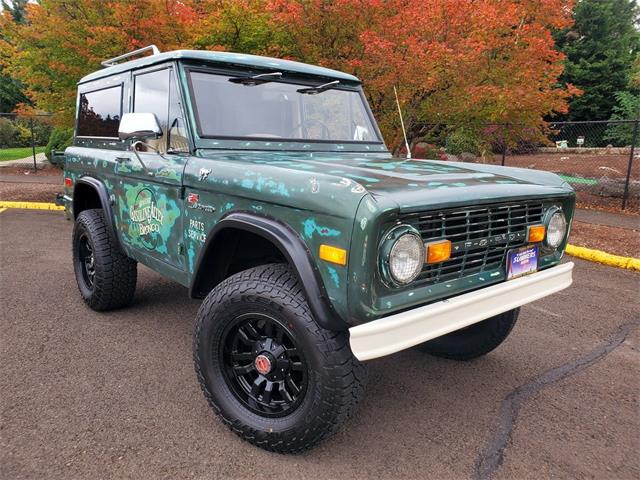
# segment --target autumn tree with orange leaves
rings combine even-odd
[[[579,92],[571,86],[559,84],[563,57],[555,48],[551,32],[571,25],[572,0],[539,0],[531,3],[518,0],[146,0],[139,1],[43,0],[27,6],[27,23],[18,26],[5,14],[0,21],[1,62],[10,74],[27,86],[27,94],[39,109],[55,112],[60,123],[71,124],[77,79],[99,68],[101,60],[154,42],[163,50],[186,48],[228,50],[285,57],[351,72],[360,77],[389,146],[400,144],[399,127],[392,87],[397,86],[411,139],[418,140],[438,126],[457,125],[482,133],[476,126],[488,123],[526,125],[537,132],[544,124],[543,118],[566,111],[567,99]]]
[[[154,43],[163,51],[186,48],[193,48],[221,50],[254,48],[256,52],[270,51],[279,55],[277,48],[270,47],[269,43],[276,43],[267,25],[270,17],[264,14],[265,2],[258,1],[214,0],[138,0],[134,2],[123,0],[106,1],[82,0],[41,0],[37,3],[27,5],[26,24],[15,24],[7,13],[0,16],[0,61],[10,74],[27,86],[26,93],[38,109],[54,113],[57,123],[71,126],[74,115],[76,83],[82,76],[101,68],[100,61]],[[252,45],[248,38],[253,39],[261,45]]]
[[[521,124],[537,129],[542,126],[544,117],[566,111],[568,98],[579,92],[571,86],[558,84],[563,56],[555,49],[551,31],[570,25],[572,3],[565,0],[541,0],[534,2],[503,0],[462,1],[458,0],[297,0],[273,0],[271,4],[276,22],[288,24],[294,55],[323,65],[354,72],[364,80],[370,101],[389,144],[399,145],[399,124],[394,104],[393,85],[398,88],[410,137],[417,140],[425,131],[425,125],[453,125],[473,127],[487,122]]]

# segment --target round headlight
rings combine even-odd
[[[546,238],[545,243],[552,248],[558,248],[564,239],[567,231],[567,223],[564,214],[559,210],[551,215],[547,228]]]
[[[406,284],[414,280],[421,271],[424,263],[424,245],[421,237],[413,233],[405,233],[398,237],[391,249],[389,255],[389,272],[395,281],[402,284]]]

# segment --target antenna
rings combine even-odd
[[[411,153],[407,137],[405,128],[401,109],[396,88],[394,84],[394,91],[396,102],[401,123],[402,130],[404,138],[406,148],[407,152],[406,157],[407,159],[411,159]]]

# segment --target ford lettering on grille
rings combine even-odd
[[[424,241],[429,242],[439,239],[449,239],[452,243],[452,254],[450,259],[441,263],[430,265],[426,264],[413,286],[437,283],[456,279],[479,273],[504,267],[507,250],[526,245],[527,226],[542,222],[543,206],[541,202],[535,203],[519,203],[492,205],[462,209],[454,209],[414,214],[401,219],[419,230]]]

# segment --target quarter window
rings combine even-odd
[[[78,111],[77,136],[117,138],[122,108],[122,85],[117,86],[80,94],[80,103]]]

